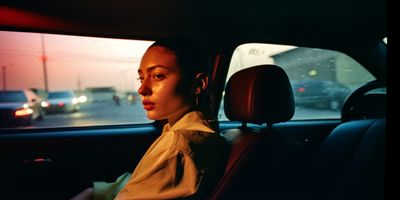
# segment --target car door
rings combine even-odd
[[[142,156],[150,145],[160,133],[162,127],[159,123],[148,120],[139,99],[132,101],[125,100],[126,95],[135,93],[139,83],[136,79],[138,63],[142,54],[152,41],[123,41],[115,39],[58,35],[53,34],[0,31],[0,38],[2,45],[15,50],[3,62],[17,64],[7,66],[7,85],[7,89],[18,89],[35,88],[42,91],[63,90],[67,89],[83,95],[86,88],[101,87],[107,84],[117,88],[116,92],[122,99],[118,106],[110,98],[103,102],[79,102],[80,110],[76,112],[46,113],[43,120],[34,122],[30,125],[21,125],[9,127],[0,127],[0,154],[1,160],[0,169],[0,189],[3,199],[69,199],[91,185],[93,181],[99,181],[112,182],[120,175],[126,172],[132,172]],[[44,43],[48,60],[36,57],[36,51],[42,48],[40,40]],[[28,97],[38,109],[42,109],[40,100],[33,98],[33,93]],[[43,78],[47,74],[47,84]],[[44,64],[48,72],[44,73]],[[25,59],[18,59],[23,55]],[[10,43],[11,40],[19,42]],[[25,72],[30,72],[27,77]]]
[[[62,55],[57,54],[56,44],[64,43],[59,41],[66,40],[65,36],[49,34],[27,33],[0,31],[4,40],[15,37],[41,38],[53,45],[53,49],[46,48],[49,58],[55,58],[52,62],[42,59],[33,66],[27,65],[22,69],[33,68],[37,77],[28,82],[24,87],[43,88],[44,84],[42,72],[44,63],[54,71],[49,74],[48,86],[62,88],[66,86],[70,89],[77,90],[77,93],[84,94],[85,88],[93,88],[95,83],[100,87],[110,83],[117,88],[117,94],[121,96],[121,105],[116,105],[112,100],[101,102],[88,102],[80,104],[81,110],[76,113],[47,114],[43,121],[35,122],[30,126],[1,129],[0,139],[1,177],[0,189],[4,197],[12,199],[68,199],[91,185],[93,181],[102,181],[111,182],[122,173],[133,170],[148,147],[161,132],[162,123],[148,120],[139,101],[127,102],[125,96],[130,94],[139,84],[134,75],[140,56],[136,57],[133,61],[124,57],[109,57],[110,53],[100,54],[83,53],[77,50],[79,45]],[[316,68],[309,68],[316,63],[331,62],[323,59],[332,54],[330,50],[318,60],[303,59],[299,62],[284,62],[288,60],[297,60],[311,50],[292,46],[280,46],[265,44],[246,44],[221,55],[211,80],[217,102],[222,99],[225,82],[235,71],[248,67],[271,62],[285,69],[291,81],[295,81],[305,77],[310,78],[322,77],[328,79],[344,82],[354,89],[366,82],[376,78],[358,63],[342,54],[336,54],[339,61],[347,64],[340,67],[332,74],[332,66]],[[274,125],[280,132],[307,143],[310,160],[306,160],[312,170],[312,159],[318,152],[319,147],[326,137],[341,122],[340,110],[334,110],[296,106],[295,115],[291,121]],[[131,56],[132,51],[120,50],[107,41],[90,38],[89,43],[98,44],[95,49],[107,49]],[[217,109],[221,131],[237,127],[242,124],[226,119],[222,106]],[[150,42],[125,40],[121,42],[133,45],[126,47],[137,49],[137,55],[142,54]],[[9,87],[19,87],[19,82],[10,82]],[[88,58],[94,58],[94,66],[89,65]],[[76,36],[80,44],[87,39]],[[11,77],[22,74],[15,70]],[[356,81],[350,77],[363,77]],[[69,70],[72,63],[76,70]],[[265,126],[250,124],[249,127]],[[354,72],[346,76],[345,71]],[[122,44],[118,39],[117,46]],[[319,58],[316,53],[313,58]],[[107,71],[112,69],[117,71]],[[350,71],[349,66],[353,67]]]
[[[94,128],[63,128],[32,130],[12,130],[2,131],[0,138],[0,154],[2,158],[1,173],[2,180],[0,184],[3,197],[9,197],[13,199],[68,199],[87,187],[91,186],[92,181],[105,181],[110,182],[123,173],[132,171],[148,147],[159,133],[159,129],[153,124],[133,126],[106,126]]]

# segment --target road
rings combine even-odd
[[[70,113],[64,113],[46,114],[45,119],[42,121],[34,122],[33,127],[49,127],[72,126],[88,126],[99,125],[122,124],[143,123],[147,123],[151,122],[146,116],[146,114],[140,102],[130,104],[123,102],[118,106],[113,102],[107,102],[105,103],[89,103],[82,105],[80,110],[76,112]]]
[[[82,105],[80,110],[72,113],[68,113],[46,114],[44,121],[35,121],[29,128],[58,127],[85,126],[103,125],[120,124],[134,124],[147,123],[152,122],[146,116],[146,114],[140,102],[136,102],[135,104],[129,104],[126,102],[121,102],[121,105],[119,106],[112,102],[105,103],[90,103]],[[306,108],[302,107],[297,107],[293,119],[299,119],[316,118],[324,119],[340,118],[340,112],[336,111]],[[219,119],[223,121],[227,120],[221,107],[219,114]]]

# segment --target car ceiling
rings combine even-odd
[[[134,0],[80,0],[58,1],[44,0],[29,1],[13,0],[0,3],[0,26],[4,29],[31,31],[42,31],[55,33],[141,39],[154,39],[161,36],[172,35],[181,35],[196,38],[216,47],[234,43],[257,41],[305,46],[328,47],[332,49],[341,49],[340,45],[349,42],[371,40],[386,37],[386,2],[381,0],[340,0],[332,1],[310,0],[262,0],[248,1],[222,0],[218,1],[204,0],[200,1],[190,0]]]

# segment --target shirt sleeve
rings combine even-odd
[[[94,191],[93,200],[113,200],[118,193],[125,185],[128,181],[131,175],[131,173],[127,172],[117,178],[115,182],[110,183],[104,182],[93,182],[93,187]]]
[[[115,199],[119,200],[150,199],[171,199],[182,198],[191,196],[197,192],[201,177],[195,163],[188,152],[182,151],[178,149],[171,148],[163,151],[155,151],[145,157],[140,163],[131,178],[123,189],[122,189]]]

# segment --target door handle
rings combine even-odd
[[[39,166],[47,165],[51,164],[52,160],[50,158],[36,157],[38,158],[24,160],[23,163],[24,166],[34,166],[32,165]]]

